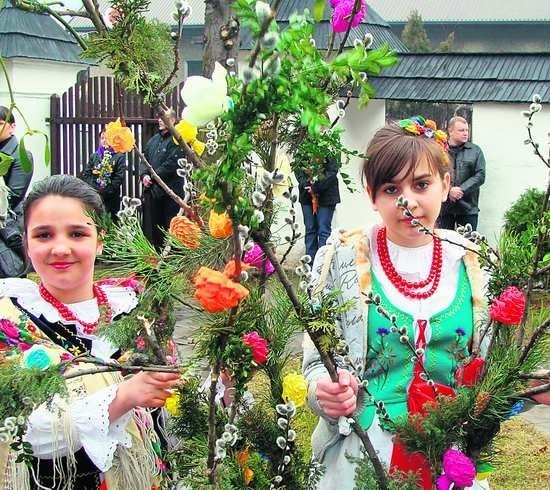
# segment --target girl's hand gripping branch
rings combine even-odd
[[[317,380],[316,396],[324,412],[328,417],[337,418],[341,416],[348,416],[356,409],[358,386],[357,378],[345,370],[338,371],[338,383],[332,382],[328,375]]]

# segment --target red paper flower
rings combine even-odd
[[[522,320],[525,308],[525,298],[522,292],[514,286],[510,286],[504,290],[498,298],[494,299],[489,309],[489,314],[491,319],[506,325],[518,325]]]
[[[429,408],[437,406],[437,396],[443,396],[454,397],[455,393],[453,389],[443,384],[435,383],[431,387],[426,381],[414,380],[409,388],[407,405],[408,403],[408,410],[410,414],[418,414],[425,416]]]
[[[481,357],[477,357],[464,366],[460,366],[457,370],[455,374],[455,381],[458,386],[468,387],[472,387],[476,385],[480,378],[484,365],[484,361]]]
[[[253,359],[259,364],[263,364],[266,360],[267,356],[269,352],[267,348],[268,344],[267,340],[263,338],[259,335],[257,331],[253,331],[242,336],[243,341],[251,348],[252,352]]]

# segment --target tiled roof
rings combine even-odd
[[[424,22],[539,22],[543,21],[550,22],[550,0],[529,0],[525,2],[519,2],[515,0],[412,0],[367,0],[368,5],[374,7],[387,22],[405,22],[413,10],[417,10],[421,15]]]
[[[385,42],[395,50],[401,52],[408,51],[398,36],[391,31],[388,23],[378,14],[374,8],[368,8],[366,17],[362,23],[352,30],[346,45],[351,46],[355,37],[362,38],[366,32],[370,32],[374,37],[374,48]],[[311,11],[313,6],[313,0],[282,0],[277,13],[277,20],[283,28],[288,21],[289,16],[294,12],[300,12],[307,8]],[[172,13],[174,9],[174,0],[152,0],[147,16],[169,24],[173,24]],[[204,25],[205,0],[188,0],[191,7],[191,14],[184,22],[184,26]],[[315,39],[319,48],[323,49],[327,47],[329,32],[328,20],[330,16],[331,8],[327,5],[325,12],[324,21],[316,26]],[[84,29],[92,26],[87,19],[74,17],[70,22],[73,27]],[[241,34],[241,46],[247,50],[251,44],[250,34],[243,30]],[[108,0],[99,0],[101,11],[108,4]],[[336,44],[339,38],[336,37]]]
[[[57,61],[73,63],[85,63],[80,57],[81,48],[74,39],[52,18],[44,14],[25,12],[15,8],[7,1],[0,13],[0,52],[4,58],[13,58],[17,57]]]
[[[384,71],[383,76],[370,78],[376,92],[376,98],[425,101],[490,102],[529,102],[534,93],[540,94],[544,102],[550,102],[550,54],[408,54],[400,54],[400,64]]]

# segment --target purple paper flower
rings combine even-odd
[[[475,478],[476,472],[475,466],[469,458],[461,451],[453,449],[448,449],[444,454],[442,464],[444,475],[439,476],[436,483],[437,490],[449,490],[452,484],[459,487],[468,487],[472,485]]]
[[[265,260],[265,274],[270,275],[275,271],[274,267],[270,261],[265,259],[265,255],[261,248],[258,244],[254,244],[254,247],[245,253],[243,261],[251,266],[261,270]]]
[[[362,21],[366,14],[366,4],[364,0],[362,0],[358,11],[352,19],[351,18],[354,6],[356,0],[330,0],[331,6],[334,8],[331,20],[332,28],[335,33],[346,32],[351,19],[351,26],[355,27]]]

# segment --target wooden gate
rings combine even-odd
[[[157,129],[157,118],[152,107],[145,105],[142,98],[134,94],[124,92],[112,77],[93,77],[77,83],[61,96],[53,95],[50,101],[50,117],[52,160],[52,174],[68,174],[78,176],[84,168],[91,154],[95,152],[99,143],[99,134],[106,125],[121,115],[132,130],[136,140],[136,146],[141,149]],[[132,151],[127,158],[127,171],[122,187],[122,195],[128,195],[132,197],[140,197],[141,191],[139,180],[139,157]],[[166,97],[166,104],[175,110],[177,114],[181,114],[183,103],[179,94],[183,82]]]

